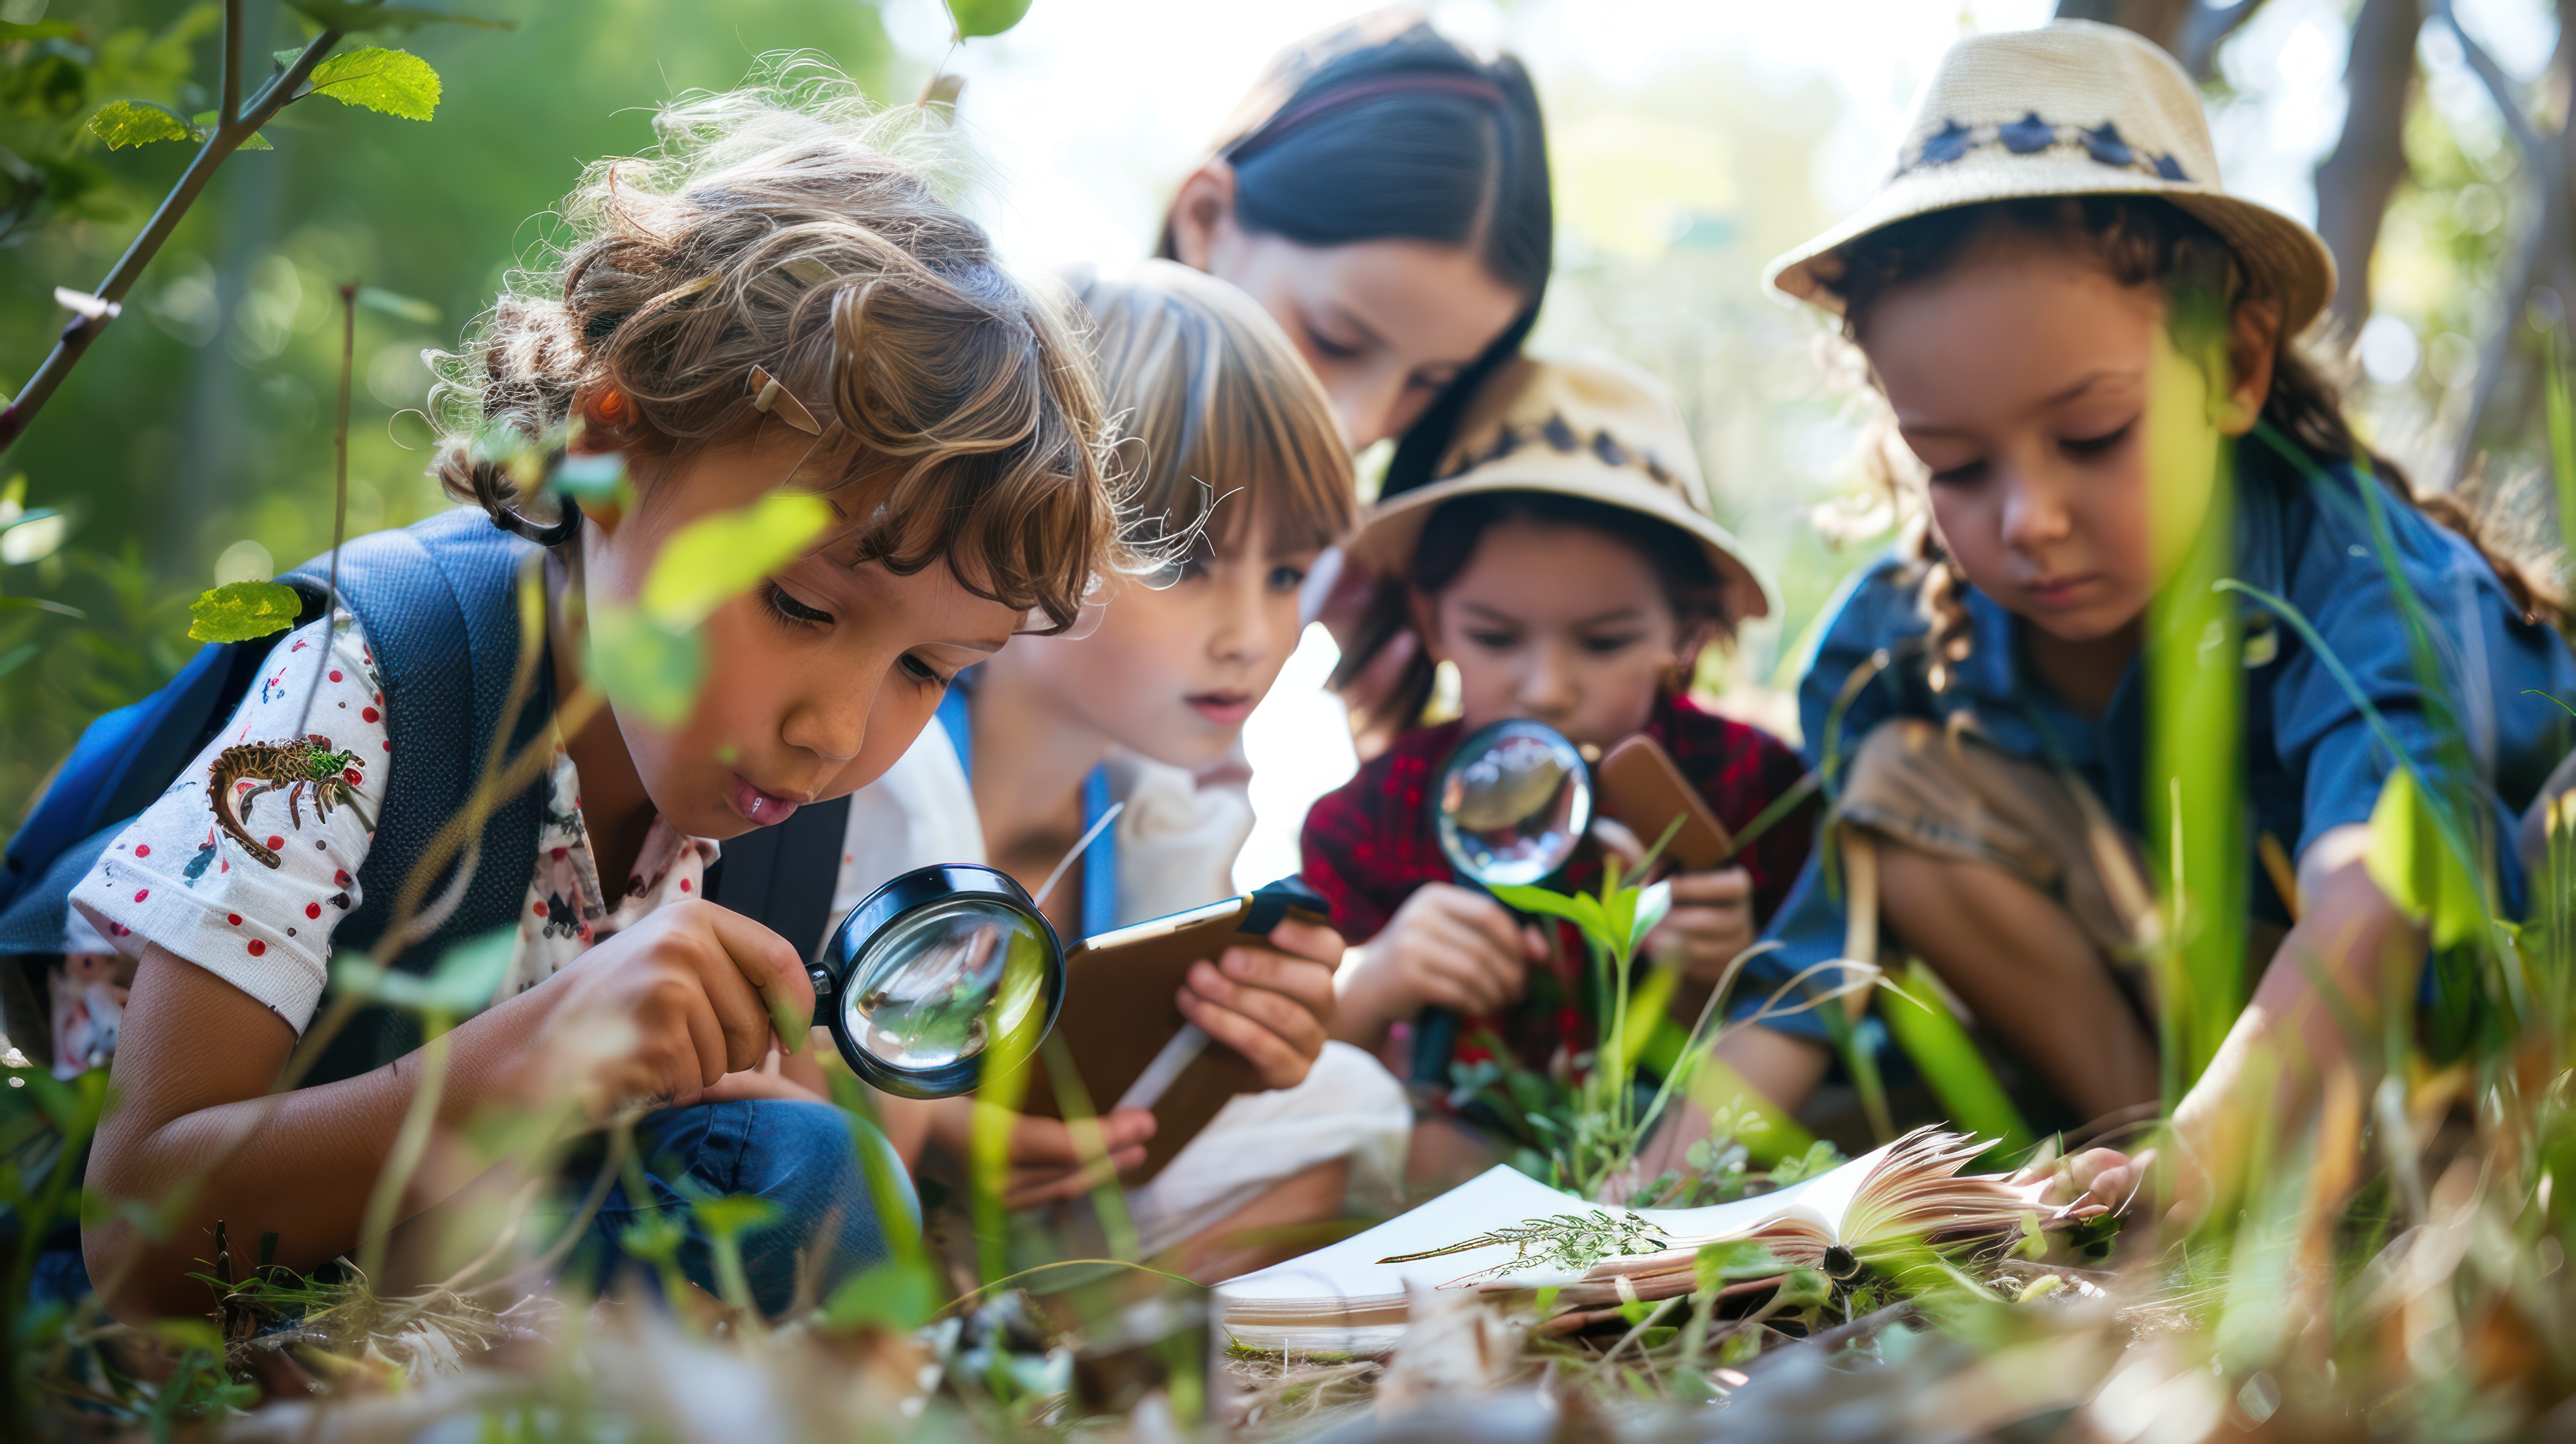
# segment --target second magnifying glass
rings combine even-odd
[[[1526,720],[1505,720],[1478,730],[1463,740],[1440,769],[1431,799],[1436,836],[1460,884],[1484,887],[1535,884],[1561,871],[1573,856],[1593,818],[1593,793],[1589,769],[1576,745],[1550,727]],[[1461,1020],[1451,1009],[1425,1008],[1415,1022],[1411,1075],[1417,1093],[1444,1087]]]
[[[1018,883],[994,868],[948,863],[907,872],[878,888],[847,915],[809,972],[816,993],[816,1020],[828,1027],[844,1059],[863,1080],[882,1091],[914,1099],[952,1096],[975,1088],[989,1056],[1030,1057],[1058,1018],[1066,988],[1062,948],[1050,924]]]

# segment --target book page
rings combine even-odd
[[[1242,1308],[1268,1316],[1284,1305],[1293,1312],[1333,1312],[1348,1304],[1380,1304],[1405,1298],[1407,1286],[1438,1287],[1483,1274],[1515,1257],[1511,1246],[1492,1245],[1405,1264],[1379,1263],[1389,1257],[1439,1249],[1524,1220],[1561,1214],[1613,1212],[1556,1191],[1507,1166],[1501,1165],[1430,1202],[1342,1242],[1217,1285],[1229,1315]],[[1579,1271],[1554,1269],[1543,1282],[1571,1282]]]
[[[1766,1194],[1729,1203],[1689,1209],[1643,1209],[1638,1215],[1669,1231],[1676,1243],[1717,1241],[1747,1235],[1778,1219],[1800,1219],[1820,1229],[1828,1241],[1840,1241],[1840,1229],[1856,1195],[1895,1145],[1887,1145],[1833,1169]]]

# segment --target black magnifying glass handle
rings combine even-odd
[[[1459,1036],[1461,1017],[1455,1010],[1437,1006],[1424,1006],[1413,1024],[1410,1081],[1417,1091],[1442,1089],[1448,1084],[1448,1066]]]

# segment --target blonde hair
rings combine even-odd
[[[1080,268],[1066,278],[1092,318],[1090,339],[1115,430],[1130,514],[1142,535],[1181,539],[1197,531],[1218,555],[1239,547],[1252,515],[1262,516],[1273,552],[1320,549],[1340,539],[1356,518],[1354,468],[1324,391],[1284,333],[1261,307],[1232,285],[1173,262],[1156,259],[1112,274]]]
[[[1037,297],[1001,268],[984,233],[935,194],[920,167],[892,152],[898,123],[877,115],[851,82],[810,62],[774,62],[742,89],[686,96],[662,108],[651,154],[592,163],[558,211],[562,234],[475,325],[460,354],[440,356],[435,410],[443,435],[434,469],[448,493],[503,518],[523,501],[488,437],[497,429],[538,444],[567,423],[577,396],[613,389],[625,399],[619,430],[638,445],[673,452],[748,439],[777,413],[756,408],[750,371],[762,367],[810,410],[824,432],[799,472],[871,484],[874,520],[860,536],[858,557],[909,575],[943,559],[975,594],[1070,625],[1096,569],[1126,561],[1104,460],[1101,398],[1060,294]]]

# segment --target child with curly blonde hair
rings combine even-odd
[[[369,1223],[415,1221],[455,1195],[481,1166],[462,1136],[475,1119],[582,1098],[593,1121],[635,1109],[646,1197],[608,1186],[583,1244],[604,1266],[634,1225],[663,1212],[694,1230],[688,1199],[743,1193],[769,1202],[778,1220],[741,1241],[749,1292],[763,1311],[885,1254],[878,1207],[912,1208],[909,1197],[870,1198],[858,1155],[886,1147],[869,1126],[756,1070],[775,1047],[798,1051],[814,1007],[803,958],[767,926],[703,898],[720,845],[867,784],[908,748],[956,674],[1021,632],[1069,626],[1096,572],[1123,564],[1090,367],[1062,312],[1000,267],[986,238],[894,153],[845,82],[691,97],[664,109],[653,155],[595,163],[560,210],[571,234],[551,263],[518,279],[451,364],[439,478],[463,506],[407,530],[353,541],[339,558],[339,608],[280,639],[200,757],[104,848],[72,897],[81,915],[139,964],[89,1179],[108,1206],[83,1233],[88,1265],[109,1308],[128,1320],[203,1308],[189,1273],[221,1223],[238,1249],[273,1234],[275,1262],[310,1271],[363,1244]],[[590,712],[559,709],[590,686],[585,621],[633,604],[668,540],[689,525],[784,491],[823,500],[831,517],[817,538],[698,626],[706,673],[683,717],[662,722],[620,693]],[[374,946],[424,970],[453,942],[509,928],[513,953],[498,1001],[449,1032],[427,1153],[387,1217],[368,1208],[431,1064],[395,1019],[362,1011],[294,1090],[266,1096],[318,1010],[335,1017],[331,956]],[[227,748],[305,743],[348,759],[332,812],[261,796],[239,842],[203,781]],[[574,503],[527,490],[498,456],[579,423],[577,449],[617,455],[629,489]],[[483,814],[468,810],[476,778],[525,750],[535,782]],[[702,1285],[714,1278],[707,1238],[690,1234],[678,1261]],[[521,637],[521,578],[537,579],[540,634]]]

